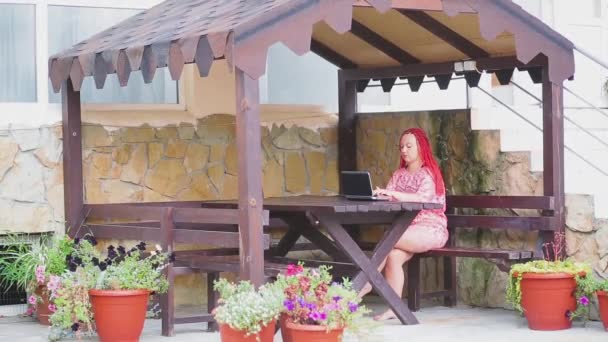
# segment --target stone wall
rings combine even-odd
[[[383,113],[360,115],[357,128],[358,168],[370,171],[374,185],[384,186],[399,163],[398,140],[403,130],[412,127],[419,127],[425,130],[429,136],[436,157],[440,163],[449,194],[520,195],[542,195],[542,174],[530,172],[529,153],[500,153],[499,131],[471,131],[468,111],[435,111],[413,113]],[[589,262],[600,276],[608,276],[608,225],[606,221],[594,220],[592,200],[589,196],[567,195],[567,230],[568,254],[577,260]],[[493,307],[505,307],[504,296],[507,276],[493,264],[481,259],[458,258],[458,290],[461,301],[470,305]],[[513,230],[457,229],[457,245],[495,248],[534,249],[537,234]],[[428,257],[424,261],[422,270],[423,286],[426,291],[434,291],[442,287],[442,263]],[[513,210],[502,214],[535,215],[536,211],[524,210]],[[500,210],[485,210],[486,214],[494,213],[501,214]],[[369,235],[368,240],[377,238],[377,233]]]
[[[61,132],[61,126],[49,127],[0,130],[0,235],[3,231],[16,232],[45,232],[62,231],[64,226],[62,149]]]

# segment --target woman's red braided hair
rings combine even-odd
[[[445,195],[445,187],[443,178],[439,167],[432,153],[432,150],[426,133],[421,128],[410,128],[402,133],[399,142],[400,144],[404,135],[409,134],[414,135],[418,144],[419,156],[422,161],[422,166],[426,167],[430,171],[436,186],[436,194],[440,196]],[[406,168],[407,166],[405,161],[401,156],[400,161],[400,168]]]

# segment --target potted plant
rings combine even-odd
[[[598,298],[600,317],[603,323],[605,330],[608,331],[608,279],[597,282],[596,287],[596,293]]]
[[[220,334],[222,342],[273,342],[276,321],[282,309],[283,297],[282,289],[278,283],[267,284],[256,290],[249,281],[241,281],[235,284],[223,278],[214,282],[214,289],[219,292],[218,306],[214,310],[214,316],[219,325]]]
[[[56,311],[51,317],[51,321],[54,326],[75,331],[96,329],[101,341],[138,341],[143,329],[149,296],[152,292],[163,293],[168,289],[168,283],[162,271],[167,264],[173,257],[166,253],[157,245],[155,250],[145,254],[146,245],[143,241],[129,250],[122,246],[109,246],[104,256],[95,248],[96,242],[94,237],[80,241],[72,255],[68,257],[69,271],[62,277],[60,286],[53,297],[56,305]]]
[[[277,281],[284,290],[285,298],[281,326],[284,342],[297,342],[320,341],[335,342],[342,341],[344,329],[350,329],[354,330],[362,325],[353,323],[369,311],[360,304],[361,299],[357,295],[348,279],[344,279],[342,283],[332,282],[333,278],[329,271],[332,267],[322,266],[316,269],[306,268],[300,265],[289,265],[285,275],[279,275]]]
[[[506,298],[516,309],[524,314],[528,322],[529,328],[535,330],[558,330],[571,328],[573,318],[587,316],[589,307],[589,295],[593,293],[592,279],[585,277],[591,274],[591,267],[584,263],[579,263],[561,257],[565,239],[563,234],[556,234],[555,241],[544,245],[546,260],[535,260],[520,264],[515,264],[511,268],[507,285]]]
[[[72,254],[74,250],[74,242],[68,235],[42,235],[32,239],[26,238],[22,235],[8,235],[6,244],[7,248],[0,260],[0,278],[4,286],[15,285],[28,293],[28,308],[26,315],[36,314],[40,323],[46,325],[50,325],[49,316],[55,311],[55,306],[49,298],[59,285],[59,277],[68,269],[67,256]]]

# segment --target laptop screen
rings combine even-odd
[[[341,171],[342,190],[342,194],[348,196],[372,196],[372,192],[371,179],[368,171]]]

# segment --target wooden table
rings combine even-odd
[[[280,198],[269,198],[264,200],[264,209],[269,210],[271,218],[280,218],[290,227],[273,252],[276,255],[284,256],[291,250],[300,236],[304,237],[337,261],[351,261],[359,270],[353,279],[353,288],[359,292],[368,280],[377,292],[386,302],[403,324],[418,324],[417,320],[402,300],[392,289],[377,269],[420,210],[440,208],[441,204],[379,201],[354,201],[334,196],[295,196]],[[382,238],[377,244],[370,259],[346,230],[350,224],[389,224],[390,228],[386,230]],[[237,201],[213,201],[203,203],[202,207],[215,208],[237,208]],[[331,240],[317,229],[322,227],[330,234]]]

